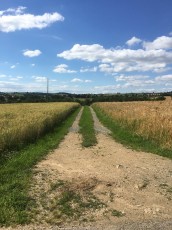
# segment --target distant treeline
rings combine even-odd
[[[129,93],[123,94],[119,93],[115,94],[80,94],[60,93],[48,93],[50,94],[42,93],[19,93],[13,92],[15,93],[0,93],[0,103],[26,103],[33,102],[31,103],[42,102],[78,102],[82,105],[89,105],[95,102],[114,102],[135,101],[141,101],[160,100],[165,100],[165,96],[172,96],[172,92],[162,93]]]

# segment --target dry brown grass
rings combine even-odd
[[[27,104],[23,103],[21,104],[4,104],[0,105],[0,151],[3,151],[7,149],[11,149],[15,148],[33,141],[54,128],[54,126],[61,122],[72,110],[80,105],[77,103],[29,103]]]
[[[167,100],[163,101],[143,102],[111,102],[95,103],[99,107],[113,119],[117,121],[121,125],[132,130],[136,134],[140,135],[146,139],[153,140],[154,142],[159,144],[162,148],[166,148],[171,149],[172,147],[172,100]]]

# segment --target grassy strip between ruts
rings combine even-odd
[[[60,142],[64,137],[67,133],[69,128],[72,124],[79,110],[78,109],[70,115],[51,133],[40,139],[34,144],[29,145],[29,146],[13,155],[10,159],[3,164],[0,169],[0,226],[5,226],[19,224],[24,224],[29,222],[29,217],[26,210],[32,209],[33,202],[32,198],[28,196],[29,185],[32,175],[32,170],[33,166],[45,156],[51,150],[57,147]]]
[[[82,146],[87,147],[93,146],[98,143],[97,142],[97,141],[94,128],[94,123],[90,109],[88,106],[85,106],[79,123],[80,129],[80,133],[81,133],[83,137]]]
[[[132,148],[132,149],[149,152],[162,156],[172,159],[172,150],[170,149],[162,149],[161,147],[154,143],[150,140],[144,139],[144,138],[133,133],[132,130],[127,129],[119,125],[119,123],[108,116],[108,115],[95,105],[92,106],[96,113],[99,119],[106,127],[112,131],[112,136],[113,138],[126,146],[128,146]]]

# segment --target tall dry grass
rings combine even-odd
[[[0,107],[0,152],[11,149],[17,148],[22,146],[27,143],[32,142],[38,138],[54,128],[54,126],[58,124],[66,118],[71,112],[71,111],[76,109],[80,105],[77,103],[69,103],[66,102],[62,103],[32,103],[24,104],[26,103],[18,104],[1,104]]]
[[[151,140],[155,143],[157,143],[160,147],[165,148],[172,149],[172,100],[166,100],[164,101],[140,102],[109,102],[96,103],[95,106],[97,106],[107,114],[114,120],[118,122],[120,125],[129,129],[136,134],[145,138],[146,139]]]

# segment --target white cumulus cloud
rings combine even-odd
[[[115,77],[116,81],[131,81],[140,80],[147,79],[150,77],[146,75],[126,75],[128,76],[124,75],[120,75]]]
[[[102,58],[102,53],[103,55],[104,50],[103,46],[99,45],[100,44],[85,45],[75,44],[71,49],[63,52],[59,54],[56,55],[59,57],[60,57],[64,58],[68,60],[79,59],[91,62],[95,61]]]
[[[41,76],[32,76],[33,79],[37,82],[46,82],[47,81],[47,77]]]
[[[78,78],[75,78],[70,81],[72,82],[82,82],[84,81]]]
[[[70,81],[72,82],[77,82],[90,83],[93,81],[91,80],[84,80],[77,78],[75,78]]]
[[[98,44],[86,45],[82,45],[76,44],[69,50],[64,51],[56,56],[63,58],[67,60],[72,60],[77,59],[89,62],[97,62],[102,64],[99,64],[99,69],[101,72],[112,73],[124,72],[141,71],[145,72],[146,71],[158,72],[162,72],[167,70],[167,65],[172,64],[172,52],[161,49],[146,50],[142,49],[132,50],[134,49],[106,49],[102,46]]]
[[[154,41],[150,42],[145,42],[143,43],[143,47],[147,50],[153,50],[162,49],[169,50],[167,49],[172,49],[172,37],[162,36],[157,38]]]
[[[158,76],[154,79],[157,81],[167,81],[165,82],[169,81],[172,81],[172,74],[169,74],[167,75]]]
[[[23,55],[29,57],[35,57],[40,55],[43,53],[39,50],[37,49],[35,50],[25,50],[23,51]]]
[[[6,10],[2,11],[0,11],[0,31],[5,32],[13,32],[17,30],[27,29],[34,29],[32,28],[42,29],[58,21],[63,21],[64,19],[64,17],[60,14],[56,12],[52,13],[45,13],[42,15],[36,15],[25,13],[24,12],[26,9],[26,7],[21,6],[17,8],[10,8]]]
[[[98,69],[96,66],[92,68],[83,68],[83,66],[80,70],[81,73],[88,72],[97,72],[97,68]]]
[[[53,72],[58,73],[76,73],[76,71],[74,70],[70,70],[68,69],[68,65],[64,64],[59,64],[61,65],[57,65],[54,69]]]
[[[121,84],[121,87],[125,88],[134,87],[143,87],[147,86],[146,87],[151,85],[154,84],[154,80],[149,77],[150,76],[144,75],[125,75],[123,74],[115,77],[116,82],[117,82],[121,81],[120,82],[124,84]]]
[[[16,68],[16,65],[13,65],[9,68],[13,69]]]
[[[20,6],[16,8],[9,8],[7,9],[8,10],[0,11],[0,16],[3,15],[8,15],[8,13],[14,14],[15,15],[19,15],[23,13],[24,13],[24,11],[28,8],[21,6]]]
[[[142,42],[142,40],[136,37],[132,37],[131,39],[126,42],[126,43],[128,46],[132,46],[136,44],[138,44]]]
[[[0,78],[6,78],[8,76],[4,74],[0,74]]]

